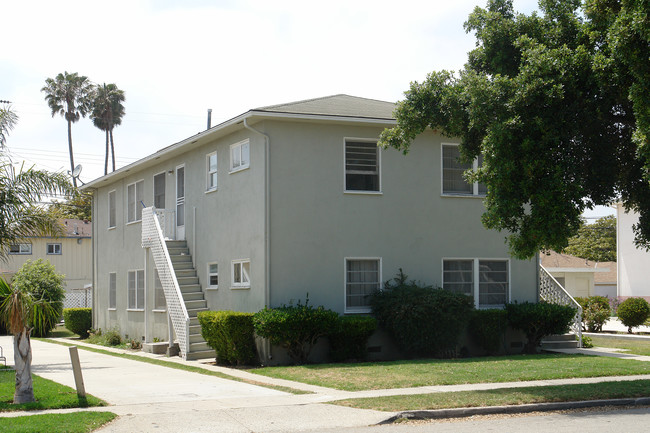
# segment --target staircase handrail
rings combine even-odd
[[[547,270],[547,269],[540,265],[540,278],[539,295],[541,299],[547,302],[563,305],[568,305],[576,308],[576,313],[573,319],[571,327],[576,336],[578,337],[579,347],[583,347],[582,340],[582,307]]]
[[[151,249],[155,265],[158,272],[158,276],[162,285],[167,307],[183,358],[185,358],[189,352],[190,341],[189,340],[189,324],[190,320],[176,276],[162,230],[154,207],[143,208],[142,215],[142,247]]]

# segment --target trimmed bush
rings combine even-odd
[[[611,313],[611,310],[608,298],[601,296],[592,296],[587,299],[585,305],[580,304],[583,308],[583,322],[589,332],[601,332],[604,324],[609,318]]]
[[[367,354],[367,343],[369,338],[377,328],[377,322],[375,318],[370,316],[339,316],[334,330],[329,336],[331,352],[330,353],[332,359],[337,362],[349,360],[364,360]]]
[[[642,298],[626,298],[618,307],[617,313],[619,318],[624,325],[628,327],[628,333],[633,333],[632,328],[643,325],[650,315],[650,306],[646,300]]]
[[[291,305],[274,308],[266,308],[256,313],[253,318],[254,329],[257,335],[270,340],[271,344],[280,346],[287,349],[289,355],[296,364],[305,364],[314,345],[321,337],[329,335],[334,330],[338,316],[336,312],[320,306],[316,308],[308,304],[308,298],[304,305],[299,302],[296,306]]]
[[[29,293],[35,301],[44,300],[50,307],[35,304],[30,318],[30,323],[33,328],[32,332],[32,336],[39,337],[46,337],[55,327],[61,318],[63,307],[63,301],[65,297],[64,282],[65,276],[57,273],[55,267],[47,261],[39,259],[35,261],[28,260],[14,276],[11,284],[14,288]]]
[[[257,357],[254,339],[253,314],[249,313],[230,311],[206,311],[198,313],[198,319],[201,326],[201,332],[208,345],[216,351],[218,363],[233,365],[250,365],[256,362]]]
[[[380,325],[389,332],[404,353],[413,356],[455,357],[460,336],[467,326],[473,307],[473,300],[468,296],[429,286],[424,286],[413,280],[407,282],[407,277],[401,270],[394,280],[386,282],[384,290],[376,292],[371,296],[371,307]]]
[[[89,331],[92,326],[92,308],[67,308],[63,310],[63,315],[65,327],[72,332],[79,335],[81,339],[86,339],[89,335]]]
[[[569,306],[553,304],[544,302],[538,303],[533,303],[525,302],[523,303],[516,303],[506,304],[506,309],[509,323],[512,328],[522,330],[526,335],[527,339],[527,343],[524,348],[525,353],[536,353],[538,347],[545,336],[555,334],[565,334],[569,329],[570,324],[576,313],[576,309]]]
[[[508,323],[506,310],[502,309],[487,309],[483,310],[474,310],[471,315],[469,326],[469,333],[472,338],[483,350],[489,354],[496,354],[503,346],[504,338]]]

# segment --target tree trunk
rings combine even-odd
[[[115,157],[114,148],[114,143],[113,139],[112,128],[109,129],[110,137],[110,142],[112,158],[112,171],[115,171],[116,167]]]
[[[107,128],[105,133],[106,135],[106,146],[105,162],[105,166],[104,175],[107,175],[108,171],[108,167],[109,149],[109,131]]]
[[[20,334],[14,334],[14,352],[15,374],[15,391],[13,403],[17,404],[33,402],[35,401],[33,390],[33,386],[31,372],[31,364],[32,358],[30,338],[30,330],[24,327]]]
[[[72,142],[71,129],[71,125],[72,121],[68,120],[68,133],[69,151],[71,170],[70,172],[71,176],[74,171],[74,162],[73,151]],[[77,181],[75,177],[72,177],[74,187],[76,188],[77,186]]]

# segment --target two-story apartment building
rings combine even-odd
[[[341,95],[254,109],[164,149],[84,186],[93,193],[95,326],[105,328],[117,327],[131,338],[168,339],[168,312],[185,356],[198,357],[204,348],[197,335],[196,312],[202,309],[256,312],[266,306],[277,306],[309,298],[309,302],[346,314],[369,313],[369,294],[402,269],[411,278],[471,295],[479,308],[500,306],[509,301],[537,301],[538,260],[522,261],[509,257],[503,234],[485,229],[481,224],[483,185],[467,183],[461,174],[469,166],[458,161],[458,141],[430,130],[418,136],[407,155],[392,149],[379,149],[376,144],[382,129],[395,125],[393,103]],[[165,243],[162,238],[186,241]]]

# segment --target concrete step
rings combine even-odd
[[[188,353],[186,357],[187,360],[192,360],[205,359],[212,358],[216,359],[216,353],[214,350],[210,349],[211,350],[208,350],[193,352]]]
[[[207,305],[205,308],[188,309],[187,311],[190,318],[196,318],[199,312],[204,311],[208,311]]]
[[[174,265],[182,263],[192,263],[192,259],[190,255],[176,255],[174,256],[170,256],[171,261],[173,266]]]
[[[185,301],[186,309],[187,307],[188,312],[191,310],[203,309],[207,310],[207,301],[203,299],[198,299],[200,300],[195,300]]]
[[[187,241],[185,240],[166,240],[165,242],[167,246],[168,250],[170,248],[182,248],[187,247]]]
[[[177,256],[183,256],[190,255],[189,248],[185,247],[181,248],[168,248],[168,252],[170,256],[170,257]]]
[[[179,269],[175,271],[175,272],[177,279],[191,277],[198,278],[196,270],[194,268],[190,268],[188,269]]]
[[[182,292],[183,300],[187,302],[190,301],[204,300],[204,296],[202,292],[200,291],[194,291],[192,292]]]
[[[578,342],[574,334],[565,334],[561,335],[552,335],[548,336],[542,340],[541,345],[542,350],[564,349],[571,349],[578,348]]]
[[[198,276],[182,276],[176,275],[179,286],[194,285],[198,285],[199,281]]]
[[[190,330],[190,333],[189,340],[191,344],[194,343],[198,343],[205,342],[201,334],[192,334]]]
[[[182,293],[185,293],[198,292],[202,293],[200,285],[196,284],[185,284],[181,285],[179,281],[179,289],[180,287]]]
[[[190,353],[196,352],[207,351],[212,350],[205,341],[201,339],[201,341],[195,342],[191,342],[190,340]]]
[[[172,265],[174,269],[175,273],[177,273],[180,271],[189,270],[195,272],[193,265],[190,258],[190,261],[178,262],[172,262]]]

